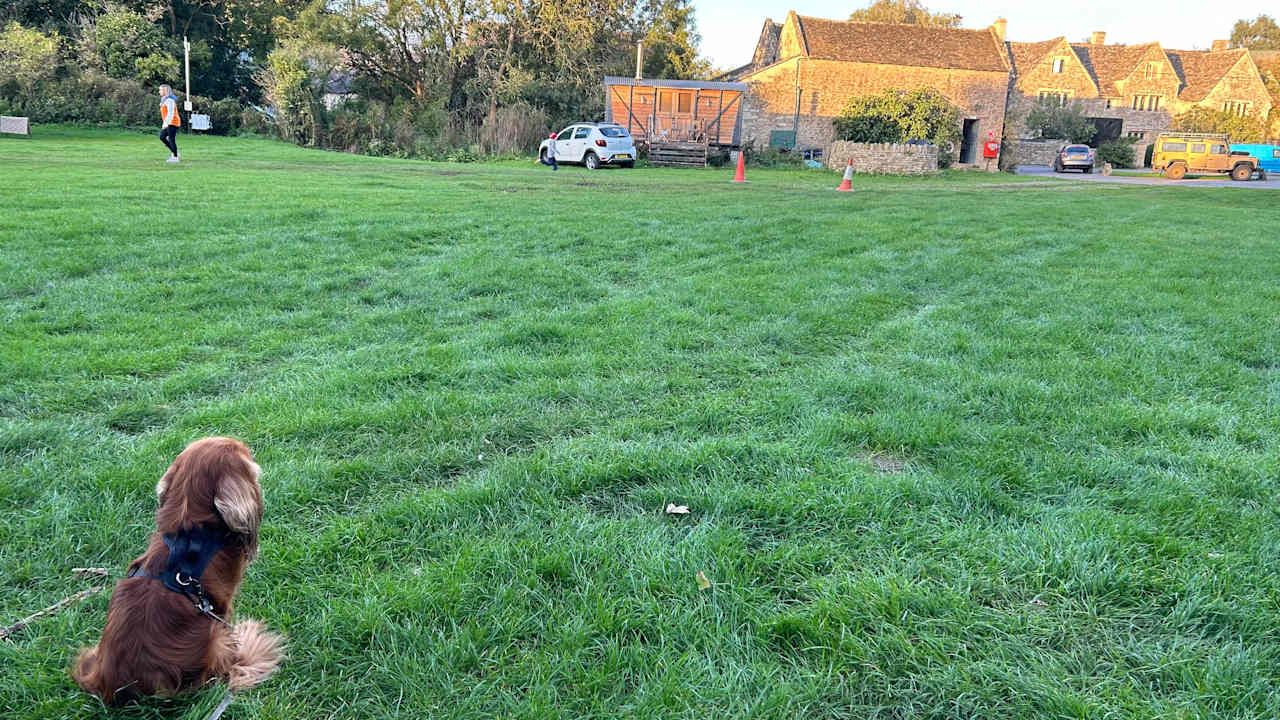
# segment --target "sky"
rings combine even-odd
[[[1015,41],[1039,41],[1065,35],[1069,41],[1084,41],[1096,30],[1107,31],[1107,43],[1133,44],[1154,41],[1173,49],[1208,49],[1214,39],[1227,39],[1235,22],[1267,13],[1280,20],[1280,4],[1275,0],[1231,0],[1220,5],[1202,0],[1130,0],[1122,4],[1116,0],[1042,0],[1038,2],[1017,2],[1010,0],[924,0],[924,5],[931,11],[961,14],[964,28],[987,28],[998,16],[1008,19],[1008,39]],[[729,69],[749,62],[765,18],[782,23],[790,9],[802,15],[844,20],[851,11],[871,4],[866,0],[693,0],[698,28],[702,37],[701,50],[719,69]]]

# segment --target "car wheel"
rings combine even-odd
[[[634,161],[625,161],[619,163],[620,167],[627,169],[634,168]]]
[[[1258,174],[1258,180],[1266,182],[1267,178],[1267,174],[1265,170],[1259,169]]]
[[[1231,179],[1237,181],[1248,181],[1253,172],[1253,168],[1251,166],[1242,163],[1235,166],[1231,173]]]
[[[549,164],[548,155],[547,151],[543,148],[540,152],[540,161],[544,164]]]
[[[1063,171],[1062,170],[1056,160],[1052,165],[1052,171],[1055,173],[1060,173]]]
[[[1181,163],[1176,163],[1168,166],[1165,170],[1165,174],[1166,178],[1174,180],[1180,180],[1186,175],[1186,167]]]
[[[1085,174],[1092,174],[1093,170],[1092,166],[1088,167],[1082,168],[1082,172]]]
[[[584,158],[584,164],[588,170],[596,170],[600,168],[601,164],[597,155],[593,152],[588,152]]]

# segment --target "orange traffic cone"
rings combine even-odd
[[[843,192],[852,192],[853,190],[851,183],[853,173],[852,160],[850,159],[844,173],[842,181],[836,190]]]
[[[745,183],[745,173],[744,154],[743,152],[739,152],[736,172],[733,181],[735,183]]]

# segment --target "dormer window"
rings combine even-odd
[[[1159,62],[1149,62],[1145,64],[1144,77],[1148,79],[1154,79],[1160,77],[1160,73],[1161,67]]]
[[[1054,59],[1052,63],[1052,72],[1056,74],[1060,74],[1064,72],[1065,58],[1058,57]]]

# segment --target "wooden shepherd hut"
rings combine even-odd
[[[605,120],[626,127],[637,143],[647,145],[651,162],[655,164],[705,165],[708,148],[723,149],[737,148],[740,143],[740,125],[741,99],[747,88],[745,83],[662,79],[639,79],[609,76],[604,79],[606,96]]]

